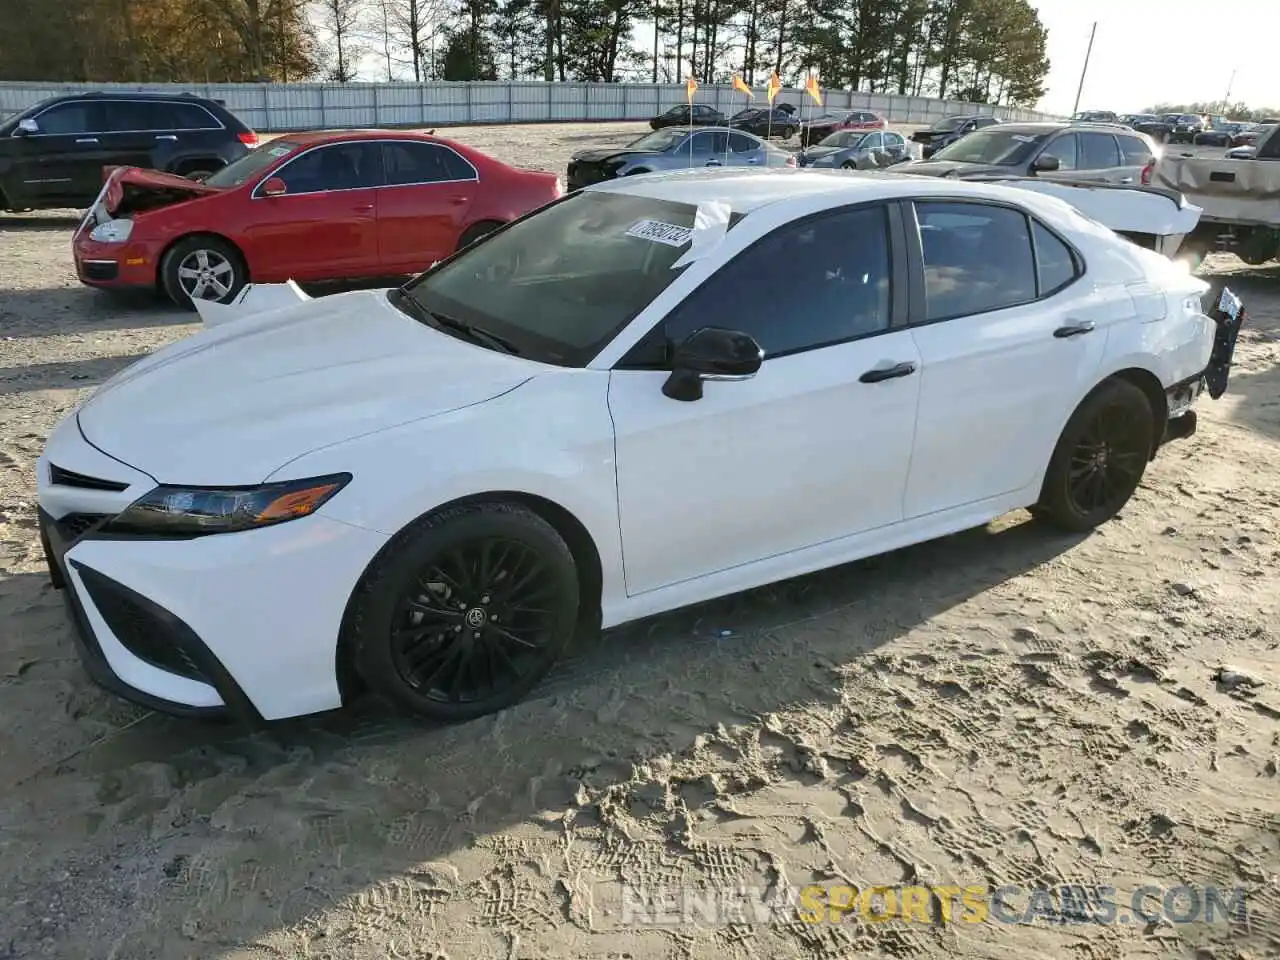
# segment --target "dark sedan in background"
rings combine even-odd
[[[673,107],[651,119],[648,124],[655,130],[675,126],[724,126],[727,121],[723,113],[705,104],[682,104]]]
[[[762,138],[778,137],[785,140],[793,137],[799,131],[799,122],[794,113],[777,107],[771,109],[753,108],[744,109],[729,119],[729,126],[735,129],[740,129]]]
[[[1175,114],[1157,115],[1142,114],[1128,117],[1125,122],[1135,130],[1152,138],[1156,143],[1161,144],[1170,142],[1173,132],[1179,121],[1180,115]]]
[[[1257,138],[1254,124],[1242,122],[1228,122],[1214,129],[1203,131],[1195,135],[1192,142],[1194,146],[1223,147],[1229,148],[1255,145]]]
[[[911,137],[912,141],[922,145],[922,155],[926,160],[939,150],[948,146],[969,133],[1001,122],[998,118],[989,116],[967,115],[961,115],[944,118],[926,129],[915,133]]]
[[[892,131],[861,131],[846,130],[835,132],[822,140],[818,145],[805,148],[799,156],[799,166],[821,168],[868,169],[894,165],[910,158],[906,141],[900,134]]]

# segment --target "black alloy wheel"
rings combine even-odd
[[[577,571],[571,551],[551,524],[521,505],[497,502],[447,509],[409,528],[372,570],[357,599],[353,624],[357,667],[372,688],[420,715],[447,722],[472,719],[514,704],[546,674],[572,638],[577,627],[579,600]]]
[[[1075,532],[1088,531],[1116,515],[1135,493],[1152,455],[1155,426],[1150,404],[1140,387],[1121,379],[1106,380],[1081,403],[1067,424],[1052,457],[1037,511],[1060,527]]]
[[[418,580],[401,598],[393,618],[392,653],[403,680],[429,699],[446,703],[473,703],[489,699],[507,685],[524,679],[536,668],[539,656],[554,639],[558,579],[549,564],[532,548],[514,540],[485,538],[465,542],[442,553],[428,564]]]

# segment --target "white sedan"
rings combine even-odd
[[[112,378],[52,433],[38,468],[41,525],[52,577],[68,596],[83,661],[98,683],[156,709],[195,715],[228,711],[264,721],[330,710],[367,687],[428,718],[463,721],[510,705],[537,684],[574,635],[968,529],[1023,506],[1059,525],[1083,532],[1122,509],[1163,442],[1192,433],[1200,388],[1225,376],[1239,301],[1205,302],[1207,284],[1050,196],[1006,186],[876,174],[730,170],[674,172],[612,182],[570,195],[494,233],[398,289],[339,294],[233,319],[159,351]]]

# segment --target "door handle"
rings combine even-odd
[[[78,144],[96,144],[100,142],[98,138],[94,137],[88,137],[84,138],[79,138],[74,141]]]
[[[374,208],[374,204],[361,204],[353,207],[354,212],[362,213],[371,212]]]
[[[1055,338],[1064,339],[1086,334],[1091,333],[1095,329],[1096,325],[1092,320],[1083,322],[1065,325],[1054,330],[1053,335]]]
[[[886,368],[878,368],[870,370],[861,375],[859,381],[863,383],[875,383],[911,375],[917,370],[915,362],[903,362]]]
[[[452,205],[459,206],[467,203],[467,198],[462,196],[449,197],[447,202]]]
[[[177,141],[177,135],[156,135],[155,139],[158,140]]]

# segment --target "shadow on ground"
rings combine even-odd
[[[41,574],[22,574],[0,584],[0,610],[21,610],[38,629],[17,649],[27,666],[5,682],[0,715],[32,716],[33,702],[72,685],[74,709],[45,711],[47,729],[7,734],[78,747],[19,771],[0,793],[0,822],[12,825],[0,857],[0,888],[22,876],[23,896],[0,896],[0,926],[16,933],[19,956],[57,887],[67,923],[108,935],[124,957],[134,936],[154,943],[157,928],[174,930],[165,957],[191,948],[179,931],[198,910],[201,940],[245,944],[377,883],[471,846],[476,838],[573,805],[576,790],[628,780],[634,762],[689,748],[697,735],[797,706],[837,702],[840,668],[973,596],[1045,563],[1080,541],[1007,519],[996,525],[643,621],[583,641],[531,698],[499,715],[444,729],[397,717],[370,698],[336,714],[278,724],[259,733],[144,714],[90,688],[70,656],[71,638],[58,596]],[[149,904],[146,917],[88,894],[70,902],[56,875],[74,874],[79,889],[122,888]],[[192,904],[190,888],[172,879],[198,858],[228,899]],[[64,816],[86,827],[52,832],[38,812],[44,791],[80,798]],[[241,890],[247,875],[269,871],[270,897],[251,899]],[[121,861],[117,852],[126,847],[146,851],[145,859]],[[86,740],[84,728],[108,732]]]

